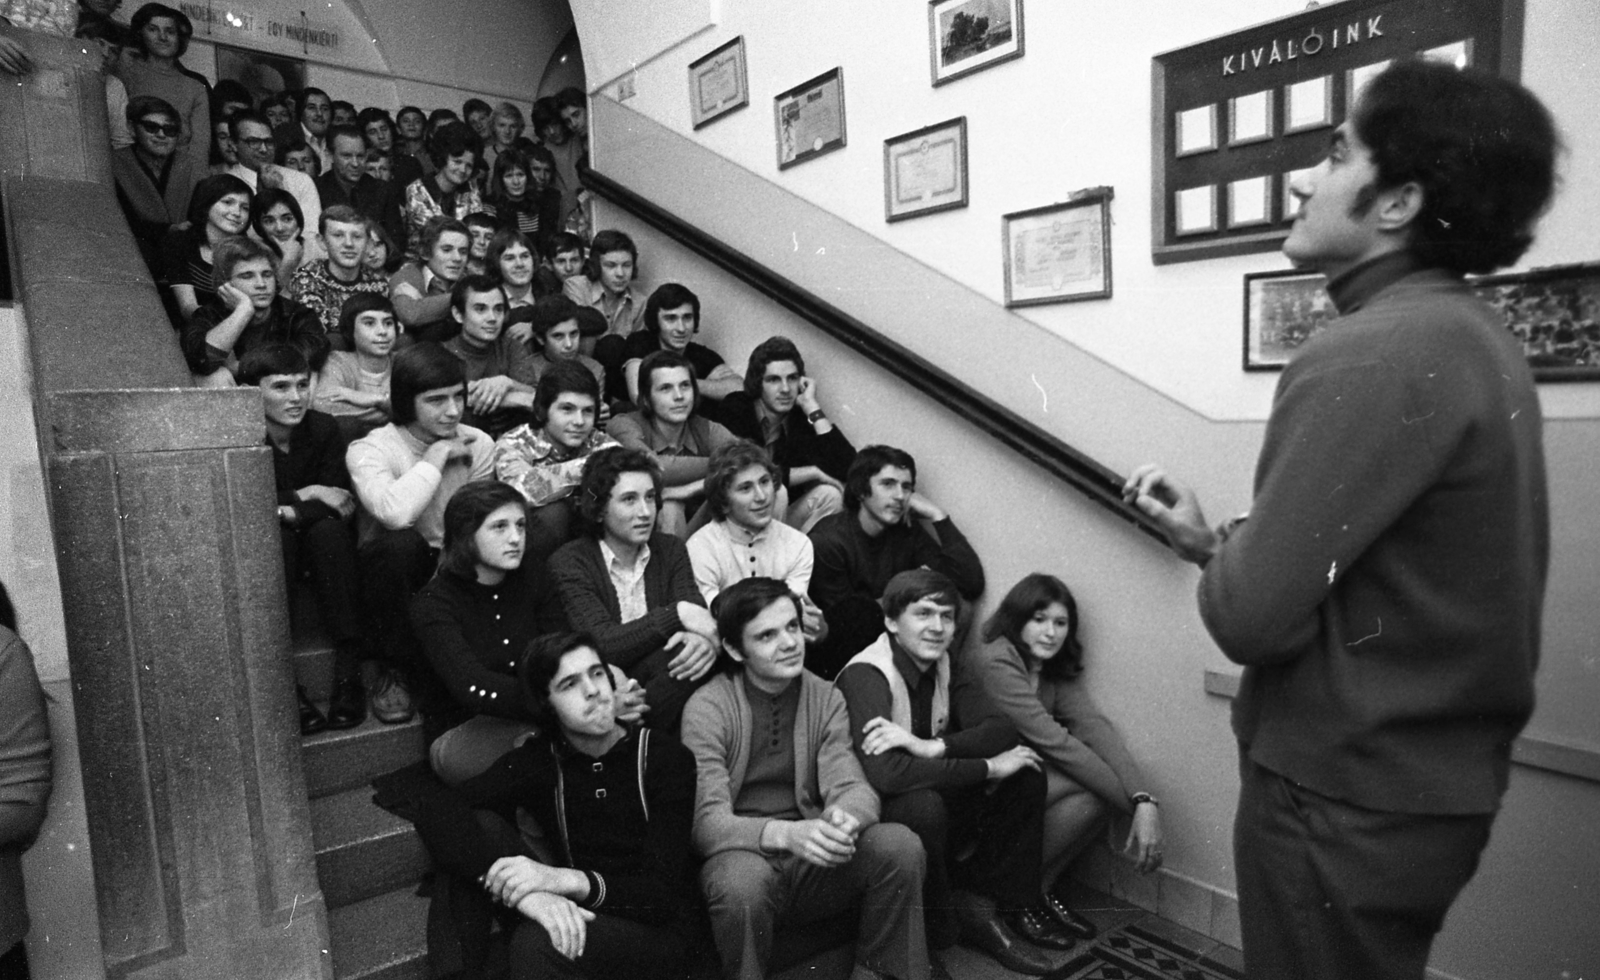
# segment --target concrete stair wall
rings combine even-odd
[[[424,758],[425,747],[421,721],[386,726],[369,717],[362,725],[349,730],[323,732],[302,739],[302,755],[310,812],[317,875],[327,908],[335,980],[424,980],[427,976],[427,899],[416,895],[417,887],[432,865],[413,825],[373,805],[371,779]],[[333,690],[333,649],[320,630],[308,589],[292,583],[291,619],[294,641],[296,678],[316,703],[325,706]]]

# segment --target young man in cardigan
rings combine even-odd
[[[549,563],[572,627],[594,634],[605,657],[644,685],[652,726],[675,735],[684,704],[714,666],[717,654],[717,628],[697,588],[683,542],[656,529],[662,477],[653,460],[642,452],[618,447],[595,451],[588,458],[576,495],[578,516],[587,533],[556,550]]]
[[[719,595],[715,607],[727,669],[693,696],[684,712],[682,740],[695,756],[698,772],[693,841],[705,861],[700,874],[725,975],[732,980],[765,978],[780,910],[789,923],[821,918],[860,902],[860,933],[852,980],[880,977],[923,980],[930,972],[919,902],[923,887],[924,859],[915,835],[901,825],[880,823],[878,801],[851,752],[846,710],[840,694],[805,669],[800,600],[779,580],[757,577],[738,581]]]
[[[1421,980],[1434,934],[1477,864],[1508,781],[1511,743],[1531,715],[1548,556],[1548,509],[1539,402],[1524,355],[1498,314],[1477,299],[1461,277],[1511,264],[1531,245],[1533,226],[1552,193],[1557,137],[1547,110],[1523,87],[1487,74],[1411,60],[1394,65],[1367,85],[1323,162],[1290,188],[1303,203],[1283,250],[1297,266],[1322,271],[1341,316],[1300,350],[1279,382],[1262,449],[1249,521],[1208,528],[1194,492],[1151,464],[1134,471],[1123,495],[1161,523],[1178,554],[1202,566],[1200,616],[1225,656],[1246,666],[1232,721],[1241,751],[1241,789],[1234,834],[1244,958],[1252,978]]]
[[[1039,976],[1052,970],[1050,961],[1018,940],[1019,933],[1031,943],[1057,949],[1071,948],[1072,941],[1028,914],[1040,896],[1046,781],[1036,751],[1020,743],[1013,725],[991,705],[978,680],[951,662],[960,599],[955,584],[942,574],[923,568],[900,573],[889,581],[882,600],[885,632],[841,670],[835,683],[847,706],[853,747],[868,781],[883,799],[883,817],[905,824],[919,836],[929,861],[924,895],[929,943],[937,950],[961,941],[986,953],[1009,970]]]

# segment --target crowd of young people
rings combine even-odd
[[[502,915],[519,975],[603,976],[625,963],[643,975],[673,975],[706,934],[730,977],[765,976],[776,931],[856,907],[858,976],[929,977],[939,951],[963,941],[1019,972],[1039,975],[1094,927],[1064,900],[1064,869],[1112,817],[1129,822],[1128,849],[1144,871],[1161,863],[1158,804],[1126,748],[1083,691],[1075,600],[1059,579],[1035,574],[1016,586],[978,638],[968,619],[986,584],[981,560],[947,512],[918,490],[915,458],[894,446],[855,447],[824,410],[800,349],[780,335],[755,346],[740,372],[699,339],[703,301],[683,283],[639,288],[637,246],[620,230],[532,239],[512,226],[492,232],[476,272],[467,223],[435,215],[421,235],[426,262],[384,292],[328,289],[319,310],[256,321],[257,304],[275,304],[267,246],[230,238],[217,249],[234,318],[187,336],[217,370],[235,329],[278,332],[244,352],[233,381],[260,386],[277,467],[286,561],[316,594],[337,649],[335,695],[325,708],[302,697],[303,730],[423,718],[435,782],[397,808],[415,818],[457,897],[486,903],[481,923]],[[459,810],[521,806],[561,843],[541,854],[511,828],[458,840]],[[601,758],[629,764],[596,784],[616,790],[618,810],[572,796]],[[247,242],[254,293],[234,284],[238,242]],[[673,933],[643,965],[628,943]],[[343,263],[361,265],[349,235],[328,248]],[[333,611],[353,601],[366,619],[362,632]],[[323,211],[325,225],[342,229],[349,205]]]

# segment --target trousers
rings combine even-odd
[[[1438,815],[1377,811],[1321,796],[1241,755],[1241,790],[1234,830],[1235,859],[1245,968],[1250,980],[1422,980],[1432,942],[1455,898],[1474,873],[1488,837],[1494,814]]]

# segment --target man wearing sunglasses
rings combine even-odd
[[[176,153],[182,129],[178,111],[166,101],[154,96],[139,96],[130,100],[125,114],[135,145],[111,151],[111,160],[118,198],[143,257],[152,270],[156,269],[161,242],[170,226],[184,220],[190,196],[196,181],[187,156]]]

